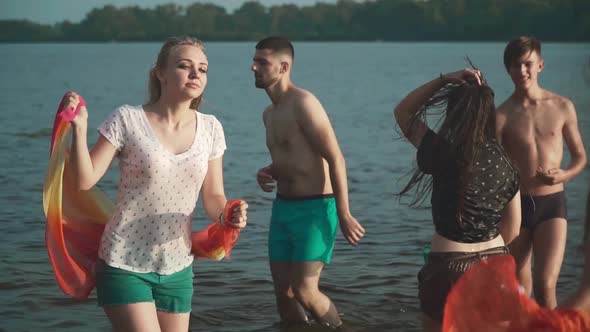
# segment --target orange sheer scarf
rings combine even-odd
[[[502,255],[489,258],[478,263],[469,269],[454,286],[447,298],[443,324],[443,332],[526,332],[530,331],[549,332],[577,332],[590,331],[590,318],[579,310],[573,309],[560,309],[552,310],[541,307],[534,301],[521,292],[516,276],[516,267],[513,257],[509,255]]]

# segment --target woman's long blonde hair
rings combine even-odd
[[[202,42],[195,38],[187,36],[183,36],[179,37],[168,37],[161,48],[157,58],[156,64],[151,69],[149,73],[149,78],[148,87],[149,97],[148,104],[152,104],[156,102],[160,99],[162,90],[161,83],[156,74],[158,70],[164,68],[167,64],[168,57],[174,48],[187,45],[197,47],[206,55],[204,46]],[[191,109],[198,110],[202,99],[202,93],[200,96],[192,100],[190,107]]]

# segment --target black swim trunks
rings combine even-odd
[[[547,220],[557,218],[562,218],[567,220],[566,196],[564,191],[541,196],[521,195],[522,227],[533,232],[538,225]]]
[[[507,247],[503,246],[485,250],[478,252],[431,252],[428,256],[427,262],[420,271],[418,275],[420,310],[435,321],[442,322],[445,303],[448,295],[453,286],[468,269],[476,263],[491,256],[504,255],[509,253]]]
[[[461,167],[457,162],[458,158],[449,154],[449,147],[445,140],[429,129],[421,141],[417,154],[417,165],[424,174],[432,174],[432,193],[431,198],[433,222],[437,233],[442,236],[453,241],[463,243],[475,243],[488,241],[497,237],[500,233],[500,227],[505,207],[513,198],[519,189],[519,177],[516,169],[499,143],[495,140],[489,140],[480,145],[476,158],[467,175],[469,179],[463,188],[460,183],[460,171]]]

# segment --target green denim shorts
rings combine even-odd
[[[113,306],[145,302],[154,302],[158,311],[173,313],[187,313],[191,312],[191,304],[193,292],[193,275],[192,264],[182,270],[170,275],[163,275],[156,273],[139,273],[109,266],[102,260],[98,260],[95,270],[98,306]]]

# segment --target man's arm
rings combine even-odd
[[[575,108],[572,102],[568,100],[566,102],[566,118],[563,130],[564,139],[568,148],[571,157],[569,166],[564,171],[562,182],[568,181],[582,172],[587,163],[586,153],[578,126]]]
[[[497,108],[496,113],[496,138],[498,142],[501,146],[503,143],[503,131],[506,123],[507,115],[505,109],[506,107],[504,103]]]
[[[565,116],[564,125],[562,129],[562,134],[571,156],[569,165],[566,169],[559,168],[555,168],[547,170],[538,169],[536,176],[547,185],[553,185],[565,182],[570,180],[582,172],[586,164],[586,154],[578,127],[576,113],[573,105],[569,100],[565,100],[564,107]]]
[[[258,170],[256,175],[257,181],[262,190],[266,192],[272,192],[275,188],[275,180],[272,175],[272,161],[269,165],[262,168]],[[271,106],[269,106],[264,110],[262,118],[266,129],[268,126],[268,122],[267,124],[268,115],[271,109]]]
[[[330,179],[336,199],[337,210],[341,228],[345,237],[350,244],[357,245],[364,234],[364,229],[350,213],[349,203],[347,177],[345,161],[338,144],[335,134],[328,117],[320,102],[314,96],[309,93],[305,93],[302,97],[300,108],[297,112],[297,121],[301,128],[306,139],[319,154],[323,158],[327,161],[329,168]]]

